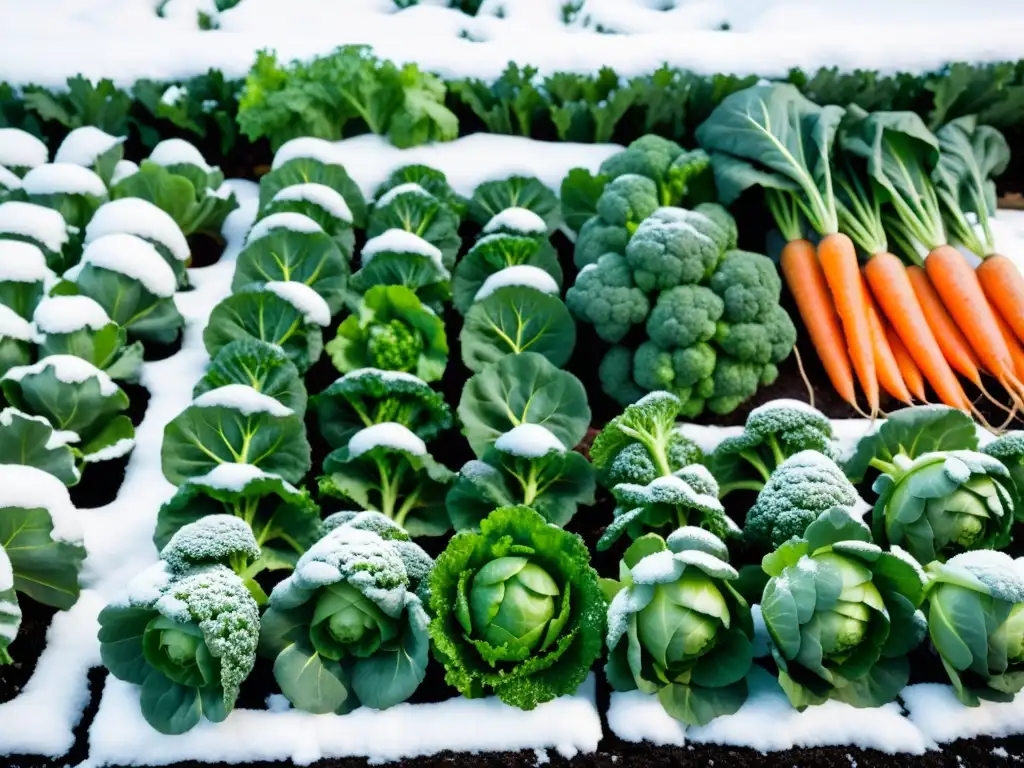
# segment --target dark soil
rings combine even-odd
[[[0,666],[0,703],[11,700],[17,696],[30,679],[45,645],[46,633],[56,609],[36,602],[22,593],[18,593],[18,602],[22,612],[22,621],[17,635],[14,641],[7,649],[13,660],[13,664]]]
[[[218,262],[224,250],[226,244],[221,238],[202,233],[190,235],[187,239],[191,254],[191,259],[188,265],[191,268],[207,267]]]

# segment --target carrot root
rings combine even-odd
[[[1014,263],[1007,257],[996,254],[985,258],[975,271],[983,290],[995,313],[1001,316],[1012,330],[1017,340],[1024,343],[1024,278]]]

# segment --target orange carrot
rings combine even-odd
[[[911,405],[913,400],[905,382],[898,363],[887,338],[885,330],[873,298],[864,281],[864,276],[859,275],[865,299],[872,346],[874,353],[875,365],[879,383],[886,392],[905,404]]]
[[[911,285],[905,267],[899,258],[890,253],[879,253],[872,256],[865,268],[864,273],[873,294],[887,319],[892,325],[914,361],[943,403],[967,411],[975,411],[951,368],[944,358],[931,330],[925,320],[923,312]]]
[[[991,373],[1010,394],[1016,403],[1024,405],[1021,396],[1024,388],[1014,371],[1012,358],[996,323],[992,309],[983,291],[978,277],[961,253],[951,246],[939,246],[931,251],[925,259],[925,269],[935,289],[949,313],[963,332],[984,368]]]
[[[876,416],[879,409],[879,384],[876,368],[862,279],[853,242],[846,234],[834,233],[825,236],[818,244],[818,257],[845,334],[849,355],[869,405],[872,417]]]
[[[1006,257],[996,254],[985,258],[975,271],[985,294],[996,313],[1001,315],[1012,330],[1019,341],[1024,342],[1024,278],[1014,263]]]
[[[1014,369],[1018,378],[1024,379],[1024,347],[1018,339],[1009,324],[1001,315],[997,310],[994,314],[996,322],[1006,343],[1014,363]]]
[[[890,347],[900,369],[905,383],[909,390],[918,401],[926,402],[924,380],[920,371],[901,340],[891,325],[885,324],[885,331]]]
[[[782,274],[791,292],[814,347],[834,387],[841,397],[858,411],[851,367],[845,338],[829,292],[828,286],[817,257],[813,244],[806,240],[794,240],[787,243],[782,252],[780,262]]]
[[[909,266],[906,271],[915,294],[923,310],[926,321],[931,329],[944,357],[951,367],[978,387],[982,387],[978,359],[962,333],[948,313],[931,283],[925,270],[917,266]]]

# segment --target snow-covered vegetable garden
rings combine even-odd
[[[260,48],[303,28],[263,1],[171,2],[112,16],[98,5],[56,24],[104,23],[113,34],[168,29],[178,41],[233,40],[223,55],[162,70],[113,46],[107,72],[62,61],[32,73],[1,50],[0,181],[0,762],[17,766],[376,763],[840,765],[987,764],[1024,757],[1024,415],[1024,215],[1009,209],[1024,188],[1024,64],[984,59],[964,41],[964,61],[876,62],[853,45],[842,60],[771,63],[764,53],[712,72],[679,58],[631,64],[627,44],[756,39],[782,17],[743,20],[743,4],[633,3],[522,3],[360,1],[330,47],[319,28],[293,60]],[[452,53],[391,52],[387,38],[408,23],[481,46],[480,72]],[[580,55],[571,67],[551,58],[492,61],[527,30]],[[41,13],[0,1],[0,41]],[[617,39],[607,61],[594,47]],[[793,11],[794,29],[815,23]]]

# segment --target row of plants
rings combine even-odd
[[[283,64],[269,51],[258,58],[245,82],[229,80],[216,70],[182,81],[168,82],[140,79],[129,89],[120,89],[107,79],[94,83],[80,76],[68,79],[66,90],[0,84],[0,127],[18,127],[55,143],[70,129],[92,125],[116,136],[129,135],[140,152],[167,138],[180,137],[198,143],[207,157],[218,157],[224,166],[233,155],[257,156],[253,163],[266,161],[266,151],[249,143],[266,138],[274,148],[299,135],[335,139],[368,131],[389,135],[399,145],[449,138],[477,131],[580,142],[613,141],[625,144],[651,132],[691,146],[696,129],[724,98],[757,82],[754,76],[704,75],[666,66],[648,75],[626,79],[608,67],[594,74],[557,73],[541,78],[534,67],[512,63],[493,83],[471,78],[446,82],[413,66],[403,68],[377,60],[363,48],[352,46],[307,63]],[[1024,63],[979,64],[956,63],[931,74],[893,74],[825,68],[815,72],[791,71],[786,80],[817,104],[858,105],[868,111],[914,111],[934,130],[958,117],[977,114],[980,122],[1005,131],[1014,146],[1020,142],[1019,124],[1024,108]],[[340,87],[324,90],[316,79],[325,74]]]

